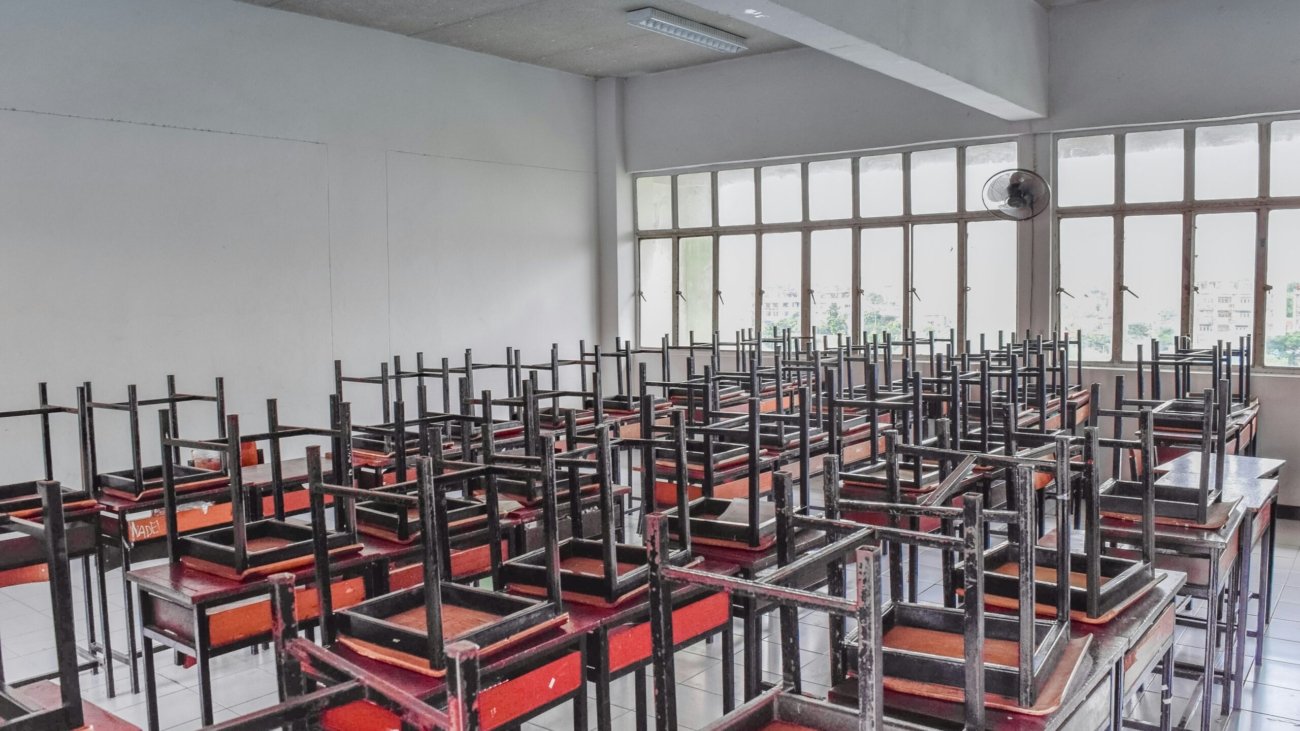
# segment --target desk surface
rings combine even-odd
[[[178,564],[169,563],[130,571],[127,575],[127,579],[149,593],[186,606],[217,602],[226,603],[254,596],[270,594],[270,579],[263,579],[241,582],[200,571]],[[366,567],[387,556],[364,550],[360,553],[330,561],[331,574],[337,576],[346,572]],[[310,565],[297,570],[279,573],[292,573],[298,582],[309,582],[315,579],[315,567]]]
[[[1279,480],[1271,478],[1225,477],[1222,486],[1222,500],[1229,503],[1239,499],[1248,511],[1256,512],[1268,503],[1278,498]],[[1191,488],[1200,487],[1199,474],[1183,472],[1169,472],[1156,481],[1156,486],[1165,486]]]
[[[1286,463],[1286,460],[1238,455],[1227,455],[1225,461],[1225,477],[1263,478],[1268,477],[1276,477]],[[1201,470],[1201,453],[1197,451],[1186,453],[1156,467],[1156,473],[1182,473],[1199,474]],[[1210,469],[1214,470],[1218,455],[1211,454],[1209,460]]]
[[[117,514],[162,509],[164,504],[163,496],[133,500],[119,496],[105,493],[96,498],[102,511]],[[263,490],[272,487],[271,464],[259,464],[242,468],[241,477],[245,487],[250,489]],[[305,482],[307,478],[307,463],[304,457],[281,461],[282,481],[289,486]],[[183,492],[179,495],[183,504],[209,498],[218,498],[229,495],[229,484],[222,485],[191,492]],[[329,458],[323,458],[322,467],[327,474],[331,467]]]

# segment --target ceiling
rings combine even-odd
[[[241,0],[248,3],[363,26],[592,77],[629,76],[701,64],[742,55],[752,55],[796,47],[798,43],[724,16],[707,11],[682,0]],[[624,16],[627,11],[649,6],[683,16],[746,38],[749,50],[740,54],[724,54],[628,25]]]

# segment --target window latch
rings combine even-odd
[[[1058,295],[1062,294],[1067,296],[1074,300],[1075,296],[1063,287],[1059,286],[1056,288],[1056,292]]]
[[[810,298],[811,304],[816,304],[815,290],[808,290],[808,294]]]
[[[637,294],[641,301],[646,302],[644,301],[648,301],[644,293],[644,292],[639,290]]]
[[[725,299],[723,298],[723,294],[721,290],[716,290],[715,293],[720,304],[725,305]]]
[[[1263,288],[1266,293],[1270,292],[1274,289],[1273,285],[1269,284],[1265,283],[1267,284],[1264,284]]]
[[[1121,291],[1129,294],[1136,298],[1140,299],[1140,295],[1139,295],[1128,286],[1126,285],[1121,285]]]
[[[688,301],[687,300],[681,290],[676,290],[675,292],[675,296],[679,298],[684,302]]]
[[[910,295],[916,299],[917,301],[921,301],[922,299],[918,293],[916,288],[914,286],[908,290]]]

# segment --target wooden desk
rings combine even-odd
[[[1178,617],[1179,624],[1205,628],[1206,640],[1203,665],[1174,667],[1182,677],[1200,677],[1201,707],[1201,728],[1212,728],[1214,684],[1220,676],[1225,687],[1220,711],[1225,716],[1241,696],[1244,667],[1240,667],[1236,629],[1239,602],[1237,598],[1243,583],[1248,584],[1248,575],[1241,570],[1241,534],[1247,510],[1239,503],[1231,512],[1223,526],[1216,530],[1156,525],[1157,569],[1187,573],[1187,582],[1179,591],[1180,596],[1207,601],[1206,619]],[[1114,545],[1137,546],[1141,540],[1141,530],[1135,522],[1113,518],[1103,518],[1102,541]],[[1229,594],[1226,634],[1229,646],[1222,672],[1217,668],[1216,655],[1219,620],[1217,609],[1219,598],[1225,591]],[[1077,536],[1078,545],[1082,545],[1082,536]],[[1125,549],[1110,549],[1122,554]],[[1177,725],[1184,725],[1186,718]]]
[[[127,625],[127,653],[125,658],[129,667],[132,693],[140,691],[135,606],[132,589],[127,577],[134,563],[162,558],[166,555],[166,518],[163,512],[164,502],[161,496],[135,500],[104,493],[97,498],[99,505],[99,541],[102,547],[97,557],[100,592],[106,592],[106,573],[120,564]],[[231,524],[228,484],[181,494],[182,505],[193,504],[178,511],[178,524],[183,534],[216,528]],[[263,515],[273,514],[274,507],[271,464],[261,464],[241,468],[245,488],[262,496]],[[305,457],[281,461],[282,483],[290,488],[300,486],[307,481],[307,463]],[[285,495],[286,514],[299,514],[309,510],[309,496],[305,490],[295,490]],[[327,457],[323,462],[323,469],[329,471],[330,463]]]
[[[647,724],[645,668],[653,662],[648,596],[644,595],[622,606],[610,609],[568,602],[566,608],[571,616],[567,628],[586,635],[587,661],[587,677],[596,685],[597,728],[603,731],[611,730],[610,685],[613,680],[630,673],[635,673],[637,728],[644,731]],[[720,632],[723,657],[734,661],[734,638],[731,631],[731,600],[726,594],[706,590],[701,587],[674,585],[672,594],[674,652]],[[724,712],[734,708],[734,662],[722,662]],[[734,565],[706,560],[692,567],[699,570],[725,575],[735,575],[739,569]]]
[[[212,657],[261,644],[269,640],[271,635],[270,581],[264,580],[238,582],[171,563],[128,572],[126,580],[135,586],[139,606],[147,708],[150,731],[158,729],[157,694],[153,646],[155,642],[195,658],[198,669],[202,724],[213,724],[213,702],[209,663]],[[352,605],[371,595],[376,581],[376,572],[387,568],[386,556],[364,552],[331,563],[333,600],[336,609]],[[319,600],[314,585],[314,566],[293,572],[298,583],[298,615],[302,625],[312,625],[319,610]]]
[[[488,730],[504,726],[515,726],[569,700],[573,702],[574,728],[588,729],[586,688],[583,670],[586,634],[569,623],[483,659],[480,669],[480,690],[478,701],[481,728]],[[367,672],[431,705],[445,703],[446,691],[445,680],[367,658],[337,643],[331,651]],[[367,731],[402,727],[400,719],[389,711],[367,701],[358,701],[324,713],[319,727],[333,731]]]

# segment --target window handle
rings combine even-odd
[[[1073,299],[1076,297],[1063,287],[1059,286],[1055,289],[1057,294],[1063,294]]]
[[[723,298],[723,294],[720,289],[715,291],[719,303],[725,305],[725,299]]]
[[[1274,289],[1273,285],[1269,284],[1266,283],[1263,288],[1266,293],[1270,292]]]
[[[646,302],[644,301],[648,301],[644,293],[644,291],[638,290],[638,295],[641,301]]]
[[[816,304],[815,291],[810,289],[807,293],[809,294],[810,300],[812,304]]]
[[[1136,298],[1140,299],[1140,295],[1139,295],[1128,286],[1126,285],[1121,285],[1121,291],[1126,292]]]
[[[676,290],[675,292],[675,296],[679,298],[684,302],[688,301],[687,300],[681,290]]]
[[[908,290],[910,295],[914,297],[917,301],[921,301],[922,299],[914,286]]]

